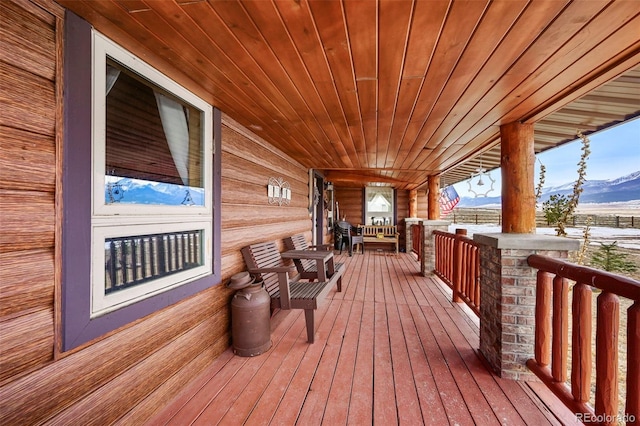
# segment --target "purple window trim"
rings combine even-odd
[[[92,173],[91,148],[91,82],[92,78],[91,25],[68,10],[65,17],[64,77],[65,86],[64,105],[64,143],[62,187],[63,192],[62,247],[62,309],[63,351],[70,350],[193,295],[221,282],[221,220],[220,216],[221,176],[221,112],[216,107],[213,111],[214,143],[213,185],[213,242],[212,253],[213,274],[132,304],[96,318],[90,319],[91,293],[90,271],[91,265],[91,177]]]

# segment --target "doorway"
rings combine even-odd
[[[323,195],[324,189],[324,179],[322,175],[314,171],[313,178],[313,228],[314,244],[322,244],[324,241],[325,228],[324,219],[324,212],[325,208]]]

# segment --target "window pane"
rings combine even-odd
[[[161,89],[115,61],[108,59],[106,67],[106,84],[105,203],[121,203],[175,205],[204,205],[203,134],[202,128],[203,112]]]
[[[170,275],[203,265],[203,230],[196,230],[159,234],[105,239],[105,295],[148,282],[152,280]]]
[[[393,225],[393,213],[394,209],[393,202],[393,188],[387,187],[367,187],[365,192],[366,194],[366,225]]]

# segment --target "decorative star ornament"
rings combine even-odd
[[[494,186],[495,180],[491,176],[489,171],[488,171],[481,166],[476,170],[476,173],[472,173],[468,181],[468,192],[473,193],[476,198],[481,197],[487,197],[489,193],[494,190]],[[485,178],[490,182],[490,188],[485,188],[486,192],[482,192],[482,187],[486,186],[486,182],[482,179]],[[477,181],[474,180],[478,177]]]

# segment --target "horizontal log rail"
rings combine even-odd
[[[597,423],[610,425],[625,421],[629,424],[636,424],[640,418],[640,282],[610,273],[538,255],[530,255],[527,263],[538,270],[537,276],[535,322],[535,358],[528,361],[527,365],[563,402],[566,406],[586,420],[595,419]],[[633,302],[627,312],[627,349],[626,400],[624,416],[620,416],[618,410],[618,346],[619,324],[619,297],[630,298]],[[592,359],[592,302],[593,288],[601,291],[596,301],[595,374],[595,408],[590,406]],[[569,314],[569,280],[574,281],[571,311],[572,336],[571,349],[571,386],[567,386]]]
[[[412,243],[411,248],[412,248],[412,252],[416,254],[419,261],[422,259],[422,252],[421,254],[422,246],[422,231],[423,225],[417,224],[411,224],[411,239]]]
[[[455,234],[439,231],[433,231],[435,238],[435,249],[436,253],[435,272],[453,291],[453,302],[465,302],[478,316],[480,307],[480,272],[479,247],[473,240],[466,236],[466,229],[457,229]]]

